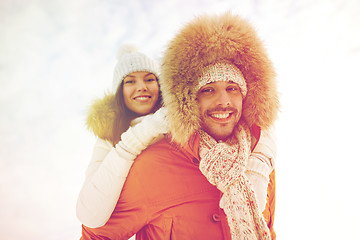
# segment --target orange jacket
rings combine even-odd
[[[188,146],[184,148],[176,145],[167,138],[147,148],[136,160],[131,169],[114,212],[108,222],[102,227],[93,229],[83,226],[82,231],[82,239],[127,239],[136,234],[136,239],[231,239],[230,233],[225,214],[219,207],[219,203],[222,193],[214,186],[210,184],[198,168],[199,160],[198,150],[199,142],[199,137],[191,137]],[[275,184],[273,171],[268,189],[268,202],[264,214],[275,240],[275,234],[273,228],[275,196]]]

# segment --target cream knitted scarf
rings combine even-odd
[[[240,239],[245,240],[271,239],[270,232],[266,224],[262,214],[259,210],[254,192],[249,181],[245,175],[245,169],[251,150],[251,138],[249,128],[244,124],[240,124],[236,136],[224,142],[218,142],[202,130],[199,130],[200,139],[200,147],[199,152],[201,160],[199,166],[200,170],[211,184],[215,185],[223,194],[219,204],[226,214],[231,233],[232,239],[235,240]]]

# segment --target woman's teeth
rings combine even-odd
[[[149,96],[145,97],[138,97],[134,98],[141,101],[146,100],[150,98]]]

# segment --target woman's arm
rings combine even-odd
[[[121,136],[122,141],[117,144],[115,148],[107,141],[99,139],[95,145],[90,163],[86,172],[86,178],[78,198],[77,205],[77,218],[85,225],[92,228],[103,226],[110,217],[118,200],[123,186],[130,169],[136,156],[150,144],[160,135],[168,131],[167,125],[164,119],[164,109],[152,115],[148,115],[139,123],[135,126],[131,127]]]
[[[136,156],[120,148],[118,149],[112,147],[111,143],[99,138],[94,147],[93,154],[90,163],[86,172],[86,178],[82,188],[78,197],[77,206],[77,216],[81,223],[92,228],[103,226],[109,218],[115,206],[120,194],[121,190],[131,166]]]
[[[276,146],[275,141],[272,130],[262,132],[258,143],[255,147],[249,158],[247,166],[245,173],[251,184],[255,193],[260,211],[264,211],[267,201],[267,192],[269,181],[269,177],[274,168],[275,161],[276,155]]]

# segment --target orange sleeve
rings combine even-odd
[[[275,170],[273,170],[270,175],[269,178],[270,178],[267,191],[267,201],[265,209],[263,212],[263,215],[267,223],[270,230],[271,235],[271,239],[274,240],[276,239],[276,234],[273,227],[274,222],[275,206],[275,198],[276,200],[275,194],[276,196],[275,187]]]

